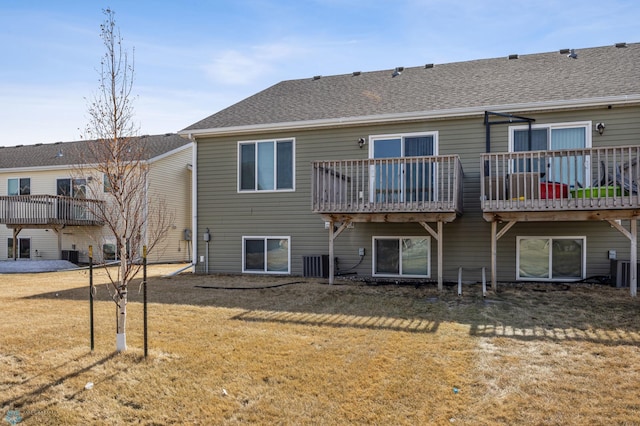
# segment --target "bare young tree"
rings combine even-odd
[[[143,137],[137,137],[138,127],[134,120],[132,88],[134,81],[134,62],[122,45],[122,38],[116,24],[113,10],[106,8],[100,34],[105,48],[99,71],[99,89],[88,104],[88,122],[85,135],[91,138],[84,146],[83,176],[93,176],[87,190],[92,198],[105,200],[92,212],[98,220],[104,223],[104,233],[115,237],[119,268],[106,269],[110,282],[111,294],[117,306],[117,324],[116,347],[118,351],[126,350],[126,314],[128,286],[141,268],[142,248],[146,244],[148,254],[166,235],[172,220],[172,214],[166,209],[162,198],[151,198],[148,188],[147,146]]]

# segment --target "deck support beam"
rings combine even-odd
[[[633,298],[637,296],[637,279],[638,275],[637,262],[637,219],[634,218],[630,220],[630,231],[625,228],[618,222],[614,220],[607,220],[611,226],[615,228],[626,237],[630,240],[630,263],[629,267],[630,281],[630,294]]]
[[[334,221],[329,221],[329,283],[330,285],[334,284],[335,266],[334,243],[335,239],[351,224],[351,221],[347,220],[342,223],[340,227],[336,229]]]
[[[494,219],[491,223],[491,283],[493,292],[497,291],[497,241],[518,222],[514,220],[507,222],[499,232],[498,229],[498,221]]]
[[[57,246],[58,258],[59,260],[63,260],[62,253],[62,228],[58,227],[51,228],[56,232],[57,236]]]
[[[13,245],[12,249],[13,251],[12,256],[14,261],[18,260],[17,259],[17,253],[18,247],[17,249],[18,234],[21,232],[22,228],[20,227],[17,227],[13,228]]]
[[[443,291],[443,225],[444,221],[437,221],[437,230],[436,232],[428,223],[424,222],[419,222],[420,225],[428,231],[431,235],[437,242],[437,262],[438,274],[437,278],[438,282],[438,291]]]

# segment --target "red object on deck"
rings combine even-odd
[[[540,199],[553,199],[568,198],[568,185],[559,183],[540,182]]]

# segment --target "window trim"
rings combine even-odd
[[[531,129],[547,129],[549,134],[552,129],[582,128],[585,128],[585,149],[592,148],[592,121],[579,121],[575,122],[568,122],[531,124]],[[508,149],[510,153],[514,151],[514,138],[515,131],[528,130],[529,126],[527,125],[516,125],[514,126],[509,126],[508,143]],[[551,150],[548,146],[546,150]],[[548,143],[549,145],[550,140],[549,138]]]
[[[32,253],[32,237],[31,236],[27,237],[17,237],[18,250],[17,251],[17,259],[29,259],[29,260],[33,258]],[[29,257],[21,257],[21,241],[28,240],[29,242]],[[13,259],[13,251],[9,249],[9,244],[13,245],[13,237],[7,237],[7,259]]]
[[[399,157],[386,157],[387,158],[406,158],[405,151],[405,146],[404,139],[414,137],[433,137],[433,154],[430,156],[435,156],[439,155],[439,131],[436,130],[432,131],[427,131],[403,133],[384,134],[370,135],[368,143],[368,158],[374,160],[375,140],[386,140],[399,139],[401,154]],[[376,165],[370,165],[369,190],[370,197],[369,202],[376,202]],[[406,182],[400,183],[401,188],[400,198],[405,198]],[[433,163],[431,171],[434,177],[438,175],[438,163]],[[434,200],[438,200],[438,185],[434,185],[432,195]],[[404,174],[405,166],[403,165],[400,173]],[[380,159],[385,157],[380,157]]]
[[[431,278],[431,237],[427,235],[403,235],[401,236],[372,236],[372,254],[373,252],[372,261],[372,276],[377,277],[411,278]],[[402,271],[402,263],[399,264],[400,274],[377,273],[376,270],[377,258],[378,254],[376,250],[376,240],[401,240],[404,239],[427,239],[427,275],[403,274]],[[400,260],[402,257],[401,248],[400,250]]]
[[[433,156],[439,155],[439,131],[434,131],[413,132],[407,133],[398,133],[384,134],[370,135],[368,139],[369,150],[368,155],[370,160],[374,158],[374,141],[380,139],[380,140],[393,139],[398,138],[402,140],[407,137],[433,136],[434,140],[434,151]],[[400,158],[404,157],[404,144],[401,143],[401,147],[402,155]]]
[[[89,194],[89,186],[91,179],[84,177],[77,178],[73,177],[60,177],[56,179],[56,194],[60,196],[58,193],[60,181],[69,181],[70,194],[66,195],[66,197],[77,198],[86,198]],[[76,189],[80,187],[80,186],[84,187],[84,197],[78,197]]]
[[[285,192],[295,192],[296,186],[296,139],[293,137],[266,139],[254,140],[237,141],[237,193],[262,193]],[[257,183],[253,189],[242,189],[241,186],[242,168],[241,159],[241,147],[244,145],[248,145],[252,144],[256,146],[256,160],[258,155],[257,144],[267,142],[274,142],[274,189],[264,190],[257,189]],[[277,189],[277,142],[292,142],[292,187],[284,189]],[[257,181],[258,176],[256,170],[255,177]],[[258,166],[258,161],[256,161],[256,167]]]
[[[29,177],[13,177],[11,178],[7,178],[7,195],[10,196],[31,195],[31,178]],[[9,182],[13,180],[17,180],[18,182],[18,193],[16,194],[10,194],[9,191]],[[25,194],[22,193],[22,186],[21,182],[24,180],[28,180],[29,182],[29,192]]]
[[[112,245],[114,248],[114,259],[112,260],[108,260],[109,261],[118,261],[119,259],[119,254],[117,246],[117,238],[115,237],[105,237],[102,239],[101,250],[101,258],[103,263],[107,262],[107,258],[106,260],[104,254],[104,249],[106,245]]]
[[[242,236],[242,245],[241,249],[242,255],[242,273],[251,274],[259,274],[282,275],[291,275],[291,236]],[[266,245],[268,240],[287,240],[287,271],[267,271],[267,260],[266,258],[267,254]],[[265,258],[265,264],[264,269],[260,271],[256,270],[246,270],[246,244],[246,240],[260,240],[261,238],[265,244],[265,250],[264,254]]]
[[[548,235],[536,236],[516,236],[516,281],[523,281],[548,282],[579,281],[586,278],[587,250],[587,239],[586,235],[579,236],[563,235],[556,235],[552,236]],[[582,254],[581,277],[577,278],[568,278],[564,277],[560,278],[553,278],[551,274],[553,270],[553,254],[552,250],[549,250],[549,261],[548,265],[549,269],[549,278],[520,277],[520,241],[530,239],[546,239],[550,241],[551,247],[553,247],[553,240],[556,239],[582,240]]]

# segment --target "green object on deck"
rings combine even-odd
[[[598,198],[613,197],[622,195],[622,191],[620,186],[605,186],[601,187],[583,188],[575,189],[570,190],[572,198],[587,198],[585,199]]]

